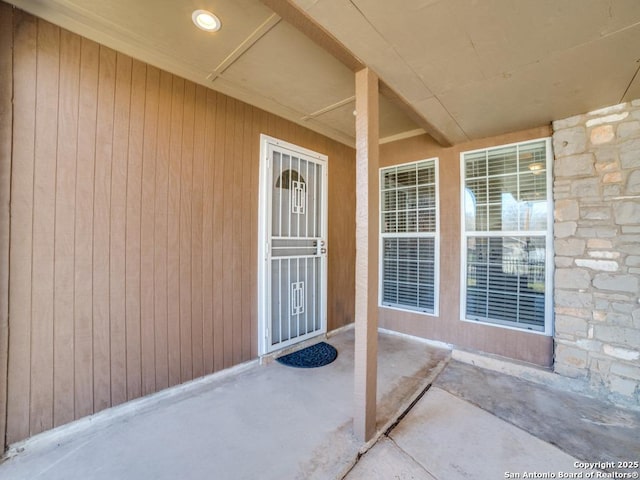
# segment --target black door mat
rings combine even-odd
[[[281,364],[297,368],[314,368],[327,365],[333,362],[337,357],[337,350],[331,345],[325,342],[321,342],[319,343],[280,357],[276,359]]]

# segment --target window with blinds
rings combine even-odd
[[[552,247],[550,176],[550,140],[544,139],[530,142],[462,153],[463,209],[463,262],[464,278],[462,295],[464,319],[479,321],[544,332],[550,332],[545,319],[550,310],[549,281],[552,266],[549,253]]]
[[[438,247],[437,158],[381,169],[381,223],[381,288],[380,297],[381,305],[433,314],[437,314],[438,282]]]

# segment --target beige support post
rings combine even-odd
[[[370,69],[365,68],[355,73],[356,89],[356,273],[355,316],[354,429],[355,437],[364,442],[370,440],[375,433],[376,425],[377,349],[378,303],[378,153],[378,77]]]

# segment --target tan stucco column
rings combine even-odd
[[[378,271],[378,156],[379,152],[378,135],[378,76],[367,67],[355,74],[356,90],[356,271],[355,316],[354,434],[362,441],[367,441],[374,435],[376,426],[376,387],[377,381]]]

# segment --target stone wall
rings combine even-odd
[[[640,117],[640,99],[630,102],[553,122],[555,225],[555,370],[558,374],[587,380],[591,388],[607,395],[611,400],[636,406],[640,404]]]

